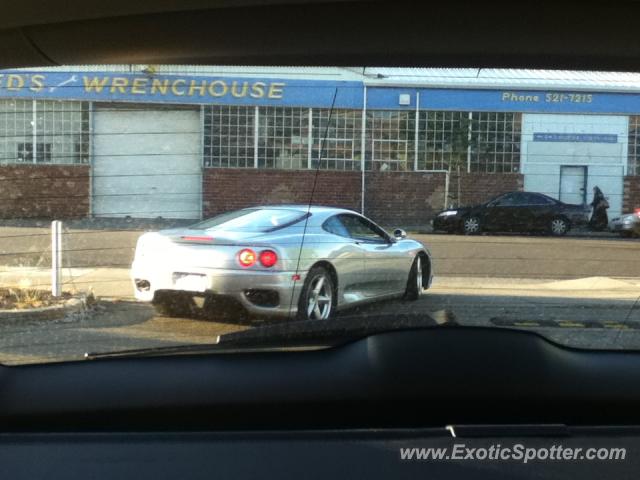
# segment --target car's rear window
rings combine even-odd
[[[222,214],[202,222],[196,224],[190,227],[194,229],[211,230],[248,231],[265,232],[274,231],[294,223],[301,220],[305,217],[306,212],[300,210],[290,209],[246,209],[238,211]]]

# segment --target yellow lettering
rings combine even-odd
[[[31,76],[31,85],[30,90],[37,93],[38,92],[43,91],[41,90],[45,87],[43,83],[45,79],[44,75],[38,74]]]
[[[196,90],[198,90],[199,94],[199,96],[204,96],[206,92],[206,81],[202,81],[200,85],[201,86],[196,87],[196,82],[195,80],[191,80],[189,88],[188,93],[189,96],[193,96]]]
[[[12,74],[7,76],[7,90],[19,90],[23,88],[25,83],[23,77],[19,75],[14,75]]]
[[[238,82],[234,81],[233,83],[232,81],[231,93],[233,97],[240,98],[244,97],[247,95],[248,87],[248,82],[243,82],[242,87],[242,91],[239,93],[237,90]]]
[[[116,89],[120,91],[120,93],[126,94],[126,88],[129,84],[129,80],[125,77],[115,77],[112,79],[110,91],[111,93],[115,93]]]
[[[131,93],[134,94],[145,94],[146,90],[145,89],[148,83],[148,79],[146,78],[135,78],[132,82]]]
[[[179,90],[178,87],[180,85],[186,85],[186,81],[181,79],[174,81],[171,86],[171,90],[174,95],[181,96],[185,94],[185,90]]]
[[[228,86],[224,81],[220,80],[217,80],[212,82],[209,86],[209,92],[211,96],[216,97],[221,97],[227,94],[228,90]],[[219,86],[223,89],[220,91],[216,91],[216,86]]]
[[[266,84],[262,82],[257,82],[252,85],[251,89],[250,96],[254,98],[260,98],[264,97]]]
[[[166,80],[152,79],[151,92],[151,94],[155,94],[158,90],[162,95],[166,95],[168,91],[169,85],[169,80]]]
[[[502,97],[502,101],[507,101],[510,97],[510,93],[508,92],[503,92]]]
[[[271,98],[275,99],[279,99],[283,98],[283,89],[286,85],[284,83],[274,82],[276,83],[271,83],[269,87],[268,97]]]
[[[90,92],[94,91],[99,94],[103,89],[107,83],[110,77],[104,77],[100,80],[98,77],[94,77],[90,78],[84,75],[83,80],[85,92]]]

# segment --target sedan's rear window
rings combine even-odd
[[[196,224],[190,227],[194,229],[205,230],[251,231],[262,232],[274,231],[302,220],[307,213],[300,210],[286,209],[244,209],[223,214]]]

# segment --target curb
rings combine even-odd
[[[17,310],[19,309],[5,310],[0,310],[0,323],[5,324],[20,324],[26,322],[44,321],[59,320],[68,317],[83,314],[87,309],[87,298],[72,298],[59,305],[31,309]]]

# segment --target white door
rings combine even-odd
[[[587,167],[583,166],[561,166],[560,183],[560,201],[569,204],[584,204],[586,201]]]
[[[93,214],[100,217],[175,218],[196,219],[200,217],[201,205],[201,193],[200,116],[198,111],[188,110],[142,109],[98,107],[94,115],[93,196]]]

